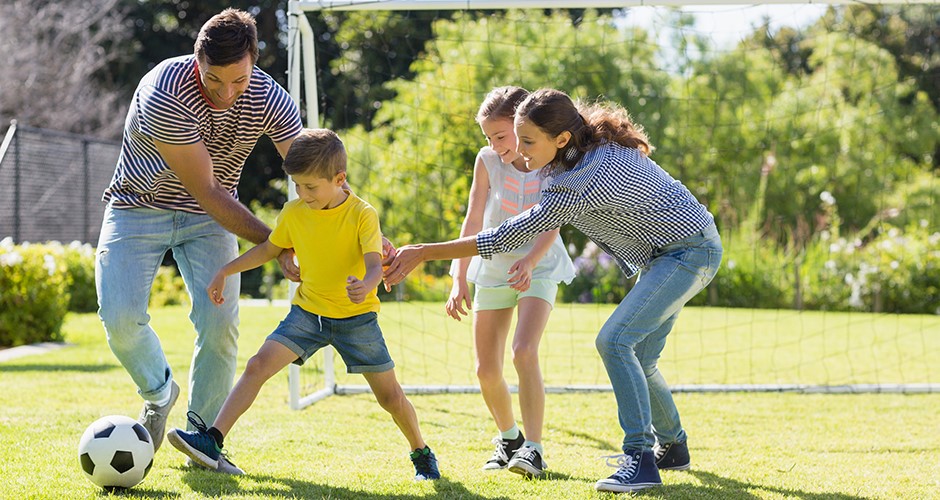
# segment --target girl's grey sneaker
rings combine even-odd
[[[607,465],[619,468],[616,472],[606,479],[599,480],[594,488],[599,491],[620,492],[631,492],[663,485],[655,461],[655,457],[652,451],[647,451],[633,451],[620,455],[607,456]],[[612,464],[611,459],[616,459]]]
[[[671,443],[661,444],[657,443],[653,448],[653,452],[656,459],[656,465],[661,470],[686,470],[690,468],[690,458],[687,441],[679,443]]]
[[[503,469],[507,467],[511,459],[522,446],[525,441],[524,435],[520,432],[517,438],[510,440],[497,437],[491,441],[495,444],[495,449],[492,456],[483,467],[484,470],[494,470]]]
[[[415,481],[432,480],[436,480],[441,478],[436,458],[434,454],[429,447],[426,446],[422,449],[416,449],[410,453],[410,457],[414,465],[416,473],[414,479]]]
[[[529,446],[522,446],[515,454],[508,464],[508,468],[510,472],[517,473],[529,478],[540,476],[547,467],[540,453],[535,447]]]
[[[216,442],[215,438],[208,434],[206,425],[201,418],[195,412],[189,411],[187,415],[190,423],[195,427],[196,431],[187,431],[180,429],[173,429],[167,433],[167,438],[174,447],[189,457],[196,463],[210,470],[218,470],[221,449]]]
[[[180,394],[180,389],[178,385],[175,381],[171,381],[170,396],[169,402],[165,405],[158,405],[149,401],[145,401],[139,417],[138,422],[146,428],[152,439],[155,454],[160,447],[164,438],[165,429],[167,418],[172,408],[175,404]]]

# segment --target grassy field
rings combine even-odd
[[[234,478],[184,468],[184,457],[167,444],[158,453],[150,476],[123,496],[133,498],[461,498],[478,499],[611,497],[593,491],[594,481],[611,473],[600,456],[619,452],[620,434],[612,393],[549,394],[544,441],[550,472],[543,480],[527,481],[509,472],[485,473],[479,469],[491,451],[492,423],[478,394],[412,395],[425,437],[441,460],[442,481],[414,484],[405,440],[369,394],[331,397],[299,412],[288,410],[286,374],[272,380],[226,440],[234,461],[250,475]],[[940,394],[907,394],[681,393],[676,396],[690,440],[693,470],[663,473],[664,486],[638,495],[645,498],[800,498],[805,499],[940,498]],[[938,383],[938,317],[705,309],[685,310],[663,359],[662,369],[672,383]],[[84,478],[75,451],[85,427],[100,416],[117,413],[136,417],[141,403],[129,379],[108,348],[99,321],[93,314],[69,316],[65,335],[72,346],[45,354],[0,363],[0,498],[96,498],[106,495]],[[381,317],[403,383],[473,383],[468,323],[444,322],[439,305],[386,305]],[[593,348],[593,332],[610,310],[600,306],[564,306],[555,313],[542,351],[549,384],[604,383]],[[152,314],[176,377],[185,382],[194,339],[185,309],[167,307]],[[284,313],[284,307],[244,307],[239,370]],[[185,404],[177,405],[169,425],[185,425]]]

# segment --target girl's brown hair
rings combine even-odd
[[[558,151],[555,157],[547,168],[550,175],[573,168],[585,152],[605,142],[614,142],[624,146],[637,149],[647,155],[651,154],[652,148],[642,127],[632,121],[626,109],[613,103],[577,104],[565,93],[554,89],[540,89],[531,93],[516,109],[515,116],[525,119],[553,138],[565,131],[571,132],[571,138],[566,146]]]
[[[476,116],[476,121],[479,123],[489,118],[504,118],[512,120],[514,116],[515,108],[529,95],[528,91],[522,88],[514,86],[504,86],[492,89],[486,96],[481,104]]]

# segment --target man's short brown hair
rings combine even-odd
[[[283,169],[288,175],[301,174],[315,175],[319,177],[332,180],[335,175],[346,171],[347,156],[345,148],[341,140],[335,132],[327,129],[304,129],[294,140],[283,162]]]
[[[246,11],[229,8],[211,18],[203,25],[195,42],[195,55],[199,63],[214,66],[226,66],[241,61],[246,55],[250,55],[252,64],[256,63],[259,55],[257,29],[254,17]]]

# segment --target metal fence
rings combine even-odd
[[[15,242],[76,241],[96,244],[105,206],[101,201],[102,193],[110,182],[120,151],[120,143],[56,131],[21,126],[12,121],[0,147],[0,239],[12,237]]]

